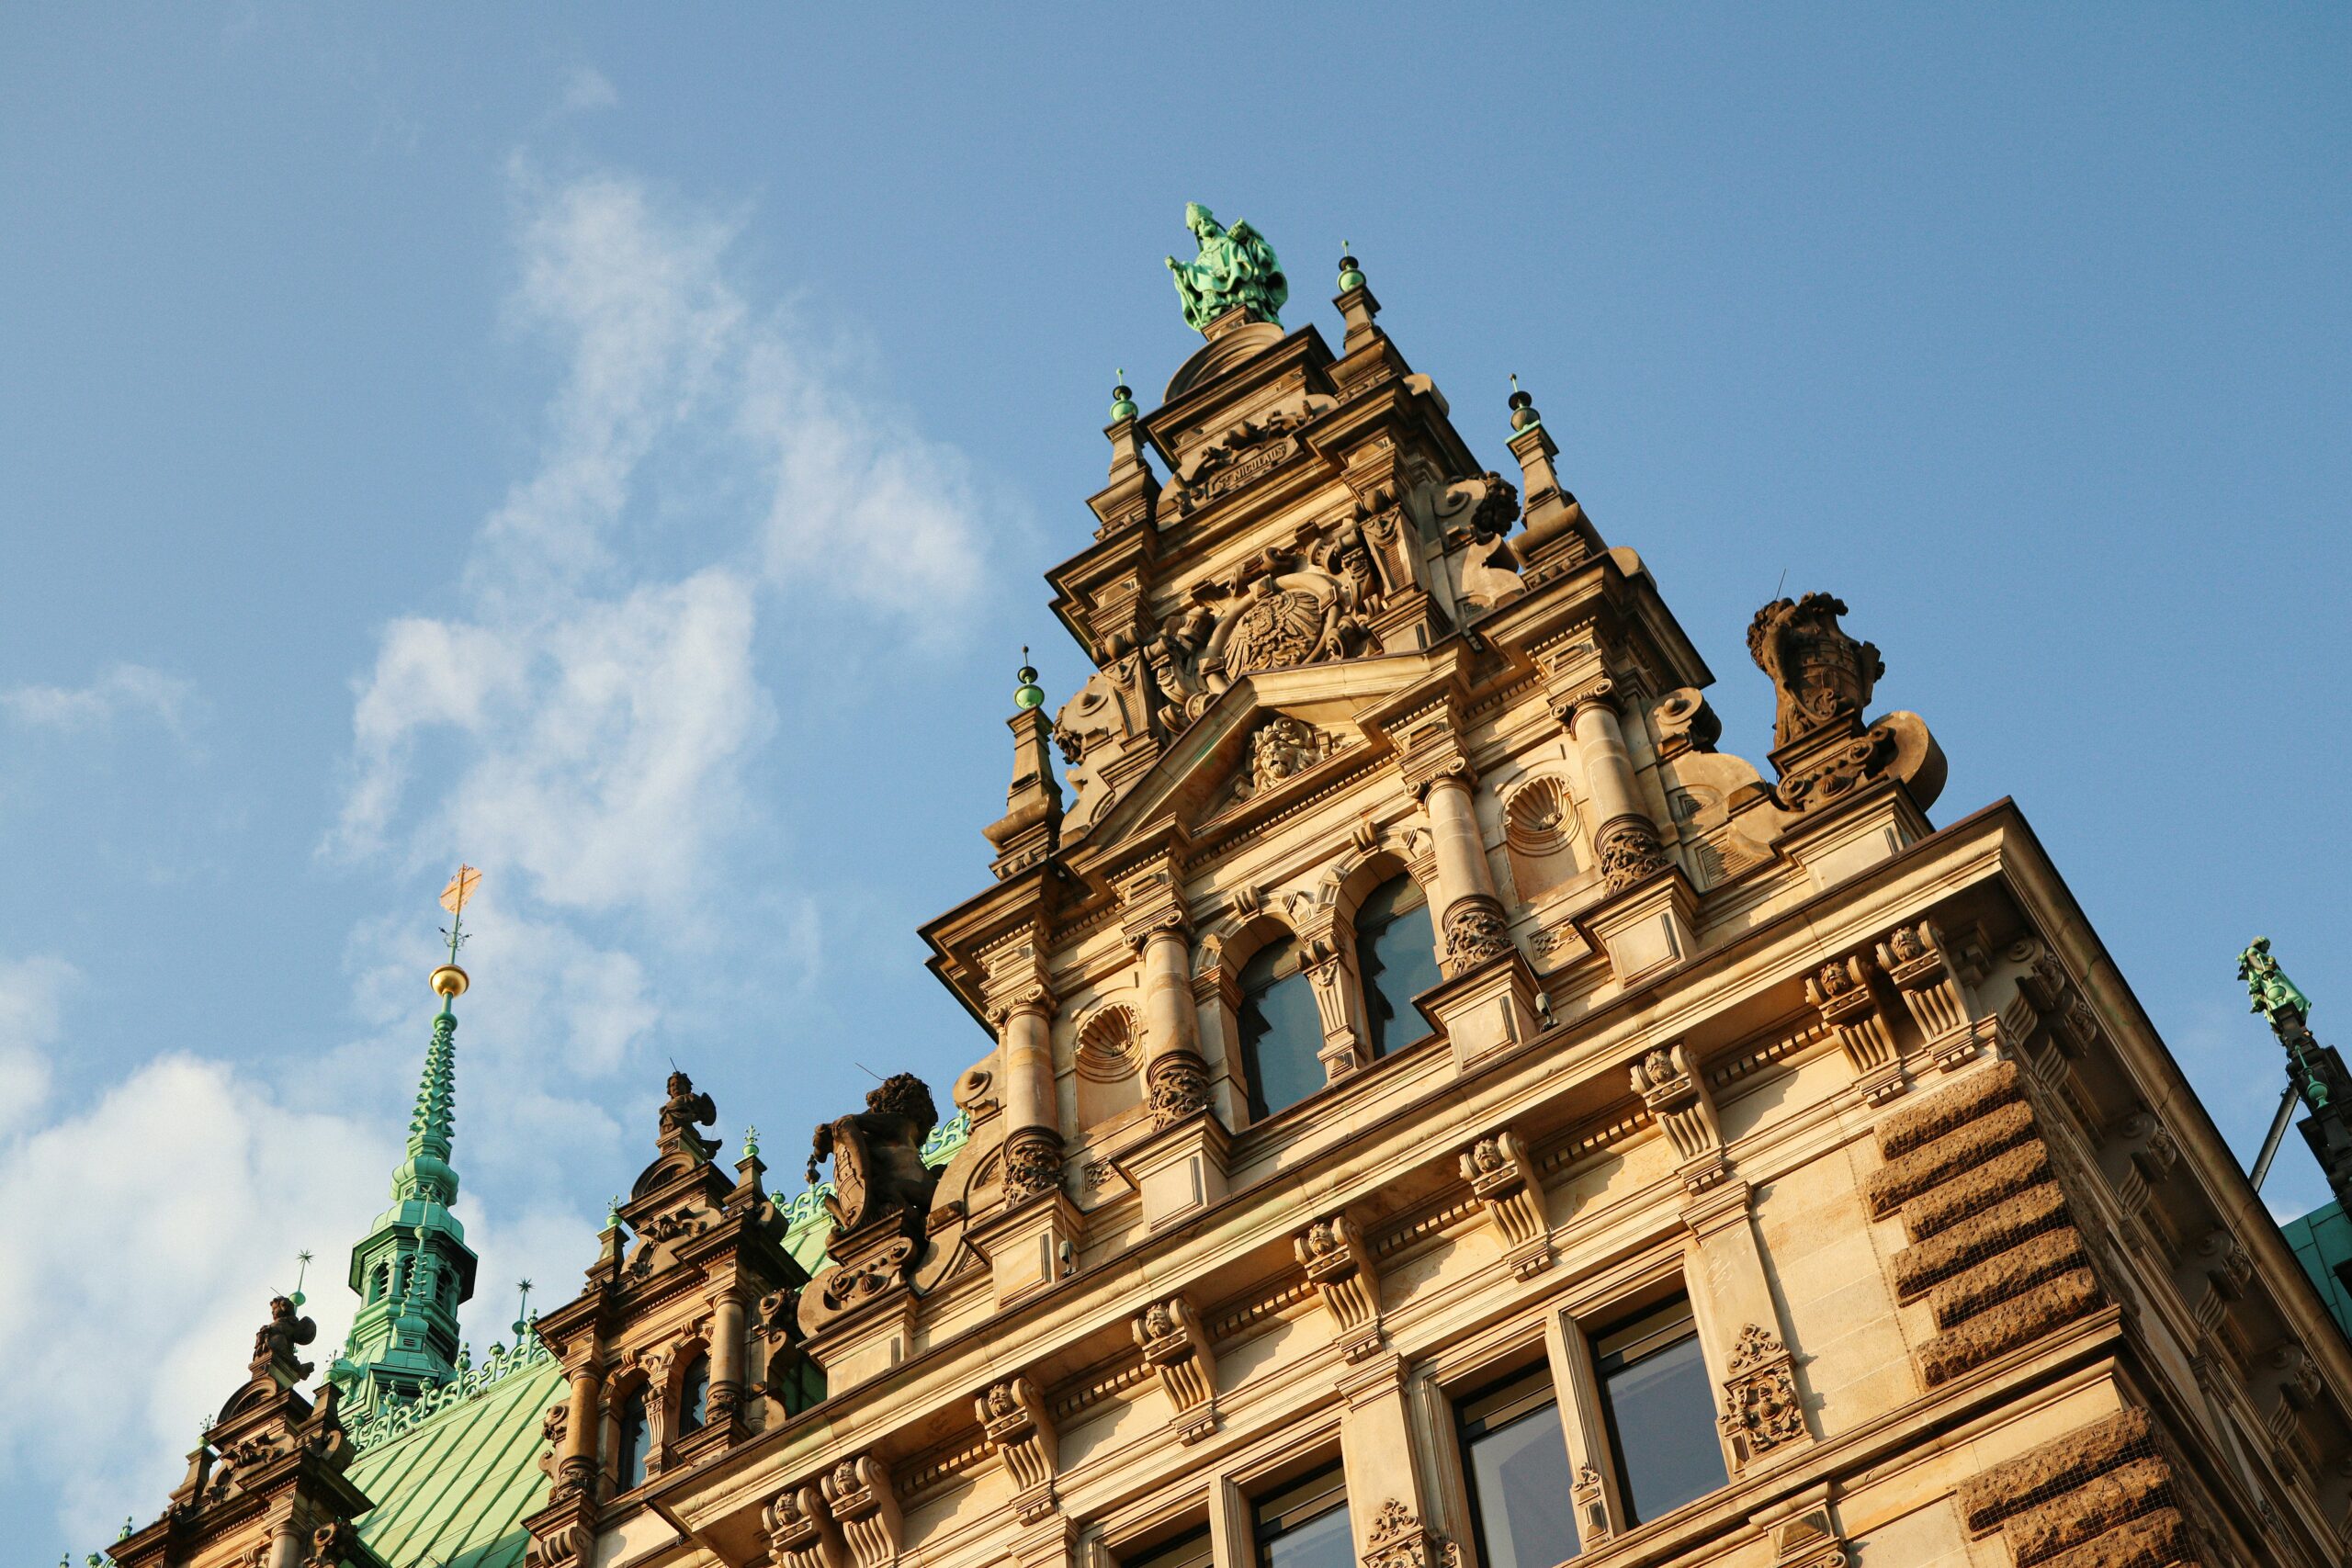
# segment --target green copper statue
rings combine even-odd
[[[2238,977],[2247,985],[2252,1000],[2251,1010],[2264,1013],[2275,1024],[2279,1011],[2290,1010],[2305,1018],[2311,1010],[2310,999],[2295,987],[2270,953],[2270,941],[2266,937],[2259,937],[2241,953]]]
[[[1223,229],[1205,206],[1187,204],[1185,222],[1198,242],[1198,255],[1189,264],[1167,257],[1189,326],[1204,332],[1212,321],[1236,306],[1246,307],[1254,319],[1279,323],[1279,310],[1287,301],[1288,288],[1273,249],[1246,220]]]

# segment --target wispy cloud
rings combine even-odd
[[[614,85],[606,76],[594,66],[582,63],[574,67],[566,79],[561,100],[563,110],[571,113],[589,113],[613,107],[618,103],[618,95]]]
[[[185,739],[196,706],[196,689],[187,680],[142,665],[117,662],[86,685],[73,687],[29,684],[0,689],[0,710],[18,724],[29,728],[63,731],[85,731],[104,728],[122,718],[142,718],[160,723],[176,738]]]
[[[47,1100],[51,1075],[48,1049],[59,1036],[62,997],[80,976],[72,964],[55,956],[40,955],[0,964],[0,1141],[38,1116]]]

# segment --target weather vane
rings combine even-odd
[[[431,977],[434,990],[445,998],[444,1011],[447,1011],[456,998],[466,990],[469,979],[457,961],[465,934],[462,929],[462,911],[481,878],[480,871],[463,863],[440,895],[441,905],[451,913],[451,924],[441,931],[447,943],[449,962],[436,969]]]

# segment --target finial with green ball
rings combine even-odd
[[[1337,286],[1342,293],[1365,287],[1366,280],[1359,266],[1357,259],[1351,254],[1351,243],[1342,240],[1343,254],[1340,261],[1340,270]]]
[[[1139,411],[1134,400],[1131,388],[1126,385],[1123,367],[1114,371],[1116,381],[1114,390],[1114,401],[1110,409],[1110,417],[1114,423],[1136,418]]]
[[[1510,377],[1512,389],[1508,405],[1511,411],[1510,422],[1514,430],[1525,430],[1542,423],[1542,415],[1534,408],[1532,395],[1520,388],[1516,374]]]
[[[1035,710],[1041,707],[1046,698],[1043,689],[1037,684],[1038,671],[1028,663],[1029,649],[1024,645],[1023,649],[1023,664],[1016,673],[1017,685],[1014,699],[1017,708],[1023,711]]]

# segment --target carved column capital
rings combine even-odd
[[[1451,713],[1427,718],[1408,729],[1399,743],[1395,762],[1409,792],[1418,799],[1425,799],[1430,789],[1441,783],[1456,783],[1466,790],[1475,783],[1475,775],[1463,749],[1462,739]]]
[[[1573,733],[1578,717],[1586,710],[1598,707],[1606,711],[1613,717],[1623,716],[1623,698],[1615,680],[1605,674],[1590,677],[1577,683],[1548,691],[1546,694],[1550,712],[1562,728]]]
[[[1456,899],[1445,910],[1442,924],[1444,949],[1442,966],[1449,977],[1512,951],[1514,944],[1500,900],[1487,894],[1475,894]]]
[[[1610,893],[1621,892],[1669,869],[1671,863],[1660,836],[1647,816],[1628,812],[1603,824],[1596,834],[1596,851],[1604,885]]]
[[[1006,1139],[1003,1159],[1003,1181],[1008,1207],[1019,1206],[1061,1190],[1064,1172],[1063,1138],[1057,1130],[1041,1125],[1014,1128]]]

